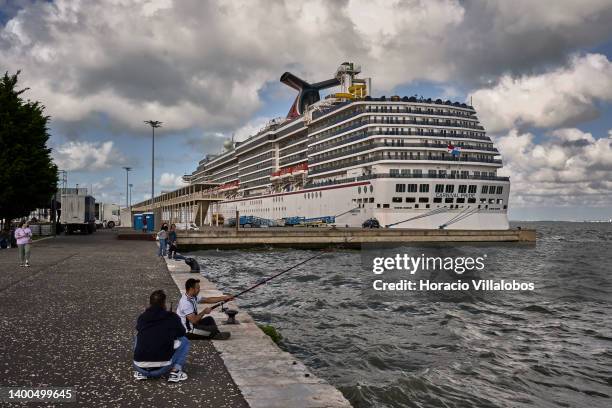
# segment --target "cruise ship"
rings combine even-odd
[[[361,67],[347,61],[340,65],[333,78],[317,83],[309,83],[288,72],[281,76],[281,82],[295,89],[298,94],[286,117],[272,120],[256,134],[241,142],[226,141],[224,153],[204,157],[194,172],[183,177],[189,184],[205,184],[225,199],[208,208],[206,220],[235,217],[236,211],[241,215],[282,222],[289,219],[322,220],[339,227],[361,227],[366,220],[376,219],[381,227],[421,229],[509,229],[507,210],[510,187],[509,177],[497,176],[502,163],[499,153],[479,122],[474,108],[464,103],[401,96],[371,97],[371,78],[359,78]],[[330,93],[321,99],[323,89]]]

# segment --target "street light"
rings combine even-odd
[[[126,208],[128,208],[128,198],[129,192],[128,194],[129,178],[129,171],[133,170],[132,169],[131,167],[125,166],[124,165],[123,169],[126,170]]]
[[[132,190],[133,184],[130,183],[129,186],[129,208],[131,212],[132,193]]]
[[[155,128],[157,128],[161,127],[162,123],[162,122],[159,121],[149,120],[143,122],[151,126],[152,130],[152,178],[151,183],[152,181],[151,200],[151,211],[153,211],[154,201],[154,142]]]

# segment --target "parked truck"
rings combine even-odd
[[[96,224],[97,228],[113,228],[120,225],[120,206],[117,204],[106,203],[100,202],[101,203],[95,202],[95,212]]]
[[[67,234],[71,234],[77,231],[84,233],[90,234],[94,232],[96,228],[95,221],[95,199],[93,196],[80,194],[62,194],[61,199],[61,205],[60,222]]]

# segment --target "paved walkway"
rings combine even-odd
[[[154,289],[164,289],[176,306],[179,293],[162,260],[155,257],[156,243],[140,241],[119,241],[111,231],[99,231],[91,235],[64,236],[33,243],[30,268],[19,268],[17,249],[0,250],[0,353],[3,357],[0,363],[0,386],[76,386],[77,400],[72,406],[115,406],[249,407],[233,382],[217,352],[209,341],[193,342],[186,369],[190,377],[185,383],[171,384],[163,380],[134,381],[131,363],[135,320],[148,304],[148,296]]]

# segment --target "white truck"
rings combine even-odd
[[[109,228],[111,229],[117,226],[121,225],[120,218],[120,207],[118,204],[104,203],[95,203],[95,210],[96,226],[99,228]]]
[[[93,233],[96,229],[95,222],[95,199],[93,196],[80,194],[62,194],[61,199],[60,222],[63,226],[67,234],[71,234],[76,231],[89,234]]]

